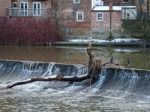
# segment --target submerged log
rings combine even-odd
[[[92,53],[92,49],[90,45],[88,49],[87,47],[87,53],[89,57],[88,68],[88,73],[84,75],[76,76],[60,76],[58,75],[52,76],[45,78],[40,77],[36,77],[23,81],[16,82],[8,85],[7,88],[12,88],[16,86],[30,83],[37,81],[58,81],[71,82],[71,83],[75,82],[79,82],[83,81],[87,79],[90,79],[90,83],[91,83],[95,82],[98,78],[101,71],[102,63],[100,59],[98,60],[99,59],[95,59],[94,55]]]

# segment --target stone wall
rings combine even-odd
[[[88,39],[90,37],[91,29],[92,28],[65,28],[64,30],[65,34],[65,38],[66,40],[71,39]]]

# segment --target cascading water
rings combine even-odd
[[[67,82],[51,81],[53,82],[36,82],[29,84],[18,86],[13,89],[9,90],[5,90],[1,91],[2,97],[0,97],[0,110],[6,110],[6,107],[1,107],[3,102],[8,98],[13,99],[17,97],[17,102],[22,102],[17,104],[22,105],[22,111],[28,111],[29,107],[24,107],[24,101],[20,101],[20,98],[28,99],[30,105],[33,109],[32,104],[36,102],[35,96],[42,103],[46,104],[44,112],[51,110],[52,111],[51,107],[48,108],[48,104],[46,102],[53,100],[58,100],[58,105],[61,101],[66,102],[65,106],[69,105],[68,111],[73,110],[69,108],[76,108],[76,106],[81,110],[84,108],[84,111],[92,111],[92,108],[85,106],[87,105],[92,106],[92,101],[97,112],[98,111],[104,108],[110,110],[109,112],[116,112],[132,110],[134,112],[139,112],[146,109],[146,112],[150,109],[147,105],[150,105],[150,71],[142,70],[118,68],[103,68],[100,74],[99,80],[90,86],[89,81],[84,81],[76,83],[71,84]],[[38,62],[22,61],[12,61],[0,60],[0,85],[6,85],[13,82],[24,80],[34,77],[47,77],[51,75],[64,75],[71,76],[75,75],[79,76],[87,73],[87,67],[84,65],[70,65],[51,63]],[[125,102],[130,102],[129,106],[127,103],[126,105],[127,109],[122,108]],[[79,101],[83,101],[82,105],[84,105],[84,107],[78,105]],[[130,105],[137,106],[135,109],[131,109]],[[41,111],[39,105],[35,111]],[[32,96],[27,96],[24,94],[29,94]],[[17,109],[9,109],[15,111]],[[118,108],[117,105],[121,105]],[[137,107],[139,106],[144,105],[141,107]],[[109,105],[112,107],[110,109]],[[40,100],[44,98],[44,100]],[[11,105],[13,104],[9,104],[9,106]],[[5,101],[10,102],[11,101]]]
[[[150,85],[150,71],[139,70],[127,69],[120,69],[108,68],[106,71],[105,75],[106,75],[105,81],[103,82],[103,86],[99,89],[113,89],[123,91],[127,91],[135,93],[147,94],[148,96],[150,93],[150,89],[149,91]]]
[[[7,61],[1,60],[0,63],[0,69],[1,83],[5,83],[17,81],[21,80],[25,80],[34,77],[47,77],[51,75],[60,75],[69,76],[78,75],[82,75],[87,73],[87,67],[85,67],[82,65],[70,65],[51,63],[34,62],[26,61]],[[138,92],[146,94],[150,94],[150,90],[149,92],[150,86],[150,71],[139,70],[127,69],[107,68],[103,68],[100,74],[99,80],[91,87],[96,88],[100,90],[113,89],[123,91]],[[79,85],[79,83],[74,84],[77,85]],[[84,83],[80,83],[81,85]]]

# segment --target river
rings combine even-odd
[[[87,86],[86,82],[70,84],[61,82],[37,82],[30,84],[19,86],[12,89],[5,89],[0,91],[0,112],[150,112],[150,74],[138,75],[134,70],[130,75],[123,71],[121,74],[114,73],[114,75],[109,83],[104,83],[107,79],[108,74],[105,70],[101,73],[101,77],[96,84]],[[52,69],[56,63],[78,64],[87,64],[88,59],[85,47],[48,47],[27,47],[23,46],[19,47],[13,46],[0,46],[0,60],[22,60],[24,61],[5,62],[6,63],[0,62],[0,87],[3,87],[14,81],[23,80],[27,79],[33,76],[38,76],[38,75],[43,77],[47,76],[51,73],[58,73],[58,69]],[[100,49],[106,50],[106,52],[97,51],[93,51],[96,57],[102,58],[103,63],[110,61],[110,57],[114,57],[114,61],[122,65],[127,66],[128,58],[130,61],[130,66],[135,68],[150,69],[150,54],[149,56],[150,51],[149,49],[135,48],[117,48],[103,47]],[[65,73],[72,73],[73,70],[67,69]],[[36,64],[39,63],[44,63],[51,62],[47,64]],[[80,67],[79,65],[75,66]]]
[[[22,60],[35,61],[54,62],[60,63],[75,64],[87,64],[88,60],[88,57],[86,53],[86,47],[43,47],[36,46],[32,47],[20,46],[21,47],[15,46],[0,46],[0,59],[13,60]],[[102,59],[103,63],[109,62],[111,57],[114,57],[114,62],[115,62],[121,65],[126,66],[128,65],[128,60],[130,60],[130,67],[137,68],[146,69],[150,69],[150,61],[149,63],[150,57],[150,49],[148,48],[137,48],[115,47],[96,47],[96,48],[104,50],[106,50],[106,52],[98,51],[93,51],[93,54],[97,57],[101,59]]]

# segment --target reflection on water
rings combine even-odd
[[[85,49],[77,49],[63,48],[47,47],[28,47],[20,46],[22,47],[8,46],[0,46],[0,59],[18,60],[22,60],[37,61],[55,62],[62,63],[80,63],[86,62],[87,59],[83,59],[86,57],[86,53]]]
[[[86,53],[86,48],[84,47],[42,47],[36,46],[38,47],[27,47],[23,46],[19,47],[15,46],[0,46],[0,59],[19,60],[38,61],[50,62],[67,63],[83,64],[87,64],[88,60],[88,57]],[[114,57],[115,62],[125,66],[127,66],[130,61],[130,67],[139,68],[150,69],[150,51],[148,48],[146,49],[125,48],[117,48],[103,47],[100,49],[106,50],[109,52],[93,51],[93,52],[95,55],[103,60],[103,63],[108,62],[110,59],[110,57]]]

